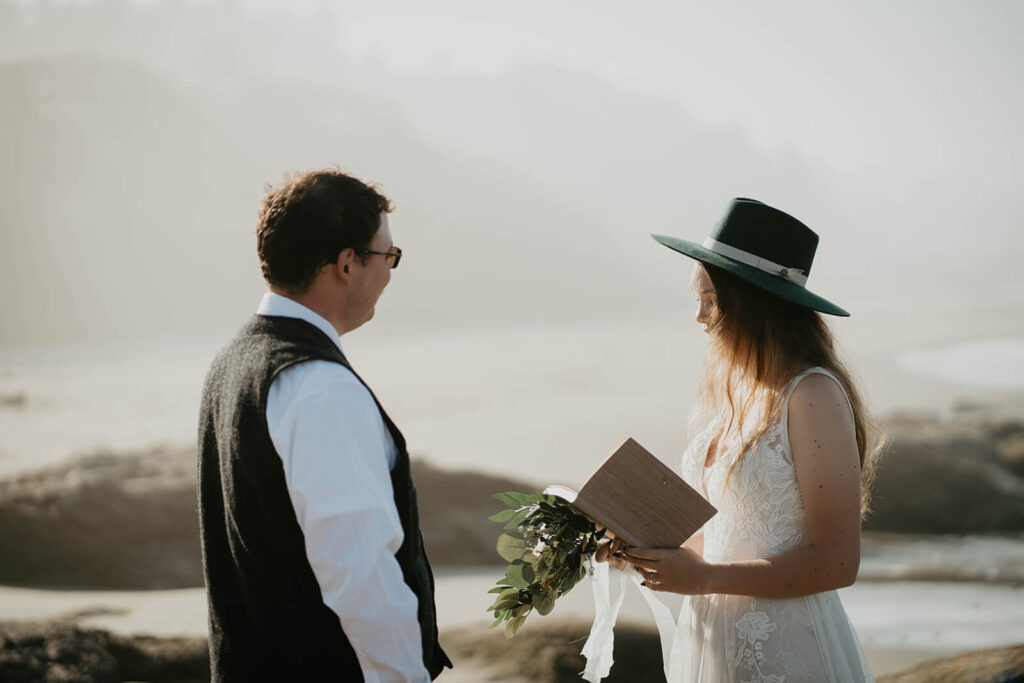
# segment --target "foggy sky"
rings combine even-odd
[[[592,3],[520,4],[501,14],[482,3],[432,4],[430,17],[412,3],[306,4],[293,13],[272,5],[102,2],[0,2],[0,281],[4,286],[0,346],[110,339],[222,337],[254,308],[261,291],[252,228],[263,187],[291,169],[338,165],[380,185],[396,204],[392,231],[407,254],[381,306],[380,319],[438,326],[531,325],[660,315],[667,303],[685,306],[686,265],[649,240],[652,231],[701,241],[731,196],[753,196],[799,216],[823,237],[808,287],[846,307],[997,305],[1024,311],[1024,278],[1016,264],[1024,206],[1018,188],[1024,144],[1015,122],[1024,119],[1024,59],[1016,37],[1023,11],[1014,3],[843,3],[827,13],[808,3],[726,3],[718,9],[665,3],[638,9]]]

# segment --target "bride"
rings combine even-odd
[[[683,459],[682,476],[720,510],[702,530],[678,549],[625,548],[616,541],[601,547],[597,560],[634,565],[649,589],[685,594],[672,649],[672,682],[794,683],[801,681],[859,682],[873,679],[836,591],[855,582],[860,558],[860,521],[867,504],[877,446],[871,445],[864,402],[837,353],[828,327],[820,313],[847,317],[846,311],[805,289],[819,237],[794,217],[754,200],[736,198],[704,244],[655,235],[658,242],[695,260],[691,285],[698,299],[697,321],[710,336],[710,346],[691,423],[692,438]]]

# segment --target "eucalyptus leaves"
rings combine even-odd
[[[505,523],[506,532],[497,537],[497,552],[509,565],[506,574],[490,592],[499,594],[488,610],[494,612],[496,618],[491,628],[505,622],[504,633],[509,639],[515,634],[533,609],[544,616],[553,609],[556,598],[568,593],[587,572],[584,562],[595,550],[605,532],[564,500],[552,495],[505,492],[492,496],[510,507],[489,518],[494,522]]]

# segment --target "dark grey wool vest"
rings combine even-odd
[[[204,385],[200,419],[198,484],[204,572],[208,590],[212,676],[214,681],[363,681],[360,665],[336,615],[323,602],[319,586],[305,552],[304,537],[291,504],[280,459],[271,441],[265,418],[268,390],[277,373],[294,364],[311,360],[333,361],[351,369],[336,343],[315,326],[299,319],[256,315],[214,360]],[[381,407],[381,415],[398,449],[398,459],[391,475],[395,502],[404,532],[404,542],[396,554],[404,579],[418,598],[424,662],[433,678],[451,663],[438,643],[433,579],[419,529],[416,493],[410,476],[409,455],[402,435]],[[349,539],[356,546],[361,539]]]

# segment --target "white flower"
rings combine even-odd
[[[748,642],[753,644],[759,641],[764,641],[768,640],[770,633],[776,629],[775,625],[770,623],[768,615],[764,612],[754,612],[752,611],[747,613],[736,623],[736,627],[739,631],[741,636]]]

